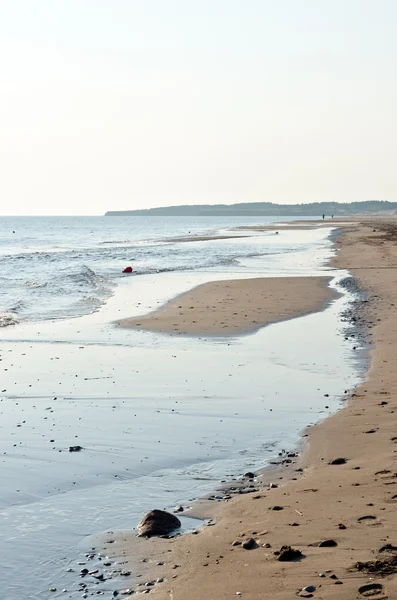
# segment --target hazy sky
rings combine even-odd
[[[0,214],[100,214],[109,209],[129,209],[169,204],[268,201],[284,203],[376,199],[397,200],[397,51],[397,0],[0,0]]]

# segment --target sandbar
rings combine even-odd
[[[328,287],[330,277],[278,277],[276,278],[256,278],[218,281],[202,284],[172,300],[158,310],[143,316],[121,320],[118,324],[130,328],[176,334],[223,336],[253,332],[266,325],[321,310],[335,296],[335,292]]]

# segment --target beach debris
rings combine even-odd
[[[318,545],[318,547],[335,547],[338,545],[336,541],[331,539],[330,539],[322,541]]]
[[[270,510],[276,511],[280,511],[284,509],[284,507],[276,505],[272,507],[270,507]]]
[[[300,550],[294,549],[290,546],[282,546],[280,550],[280,551],[274,553],[277,555],[277,560],[281,562],[294,561],[303,558],[303,554]]]
[[[121,272],[126,273],[132,273],[133,271],[132,267],[130,266],[127,267]]]
[[[238,546],[242,545],[242,544],[241,540],[240,540],[237,539],[233,541],[232,546]]]
[[[245,477],[249,479],[253,479],[255,478],[255,474],[252,472],[247,472],[244,474],[244,478]]]
[[[174,510],[175,513],[183,512],[184,510],[183,506],[179,505],[177,505]]]
[[[375,520],[377,517],[373,515],[364,515],[364,516],[357,518],[358,522],[361,522],[367,520]]]
[[[138,525],[138,536],[143,537],[161,536],[166,535],[182,526],[180,520],[174,515],[166,511],[155,509],[145,515],[145,516]]]
[[[358,590],[361,595],[366,597],[370,597],[383,593],[384,589],[382,584],[378,583],[372,583],[361,586]]]
[[[278,485],[274,483],[270,483],[269,485],[269,489],[273,489],[278,488]]]
[[[340,530],[344,530],[347,529],[346,525],[342,524],[344,523],[340,523],[339,522],[338,527]]]
[[[397,546],[392,545],[392,544],[389,543],[383,546],[379,549],[379,553],[388,552],[397,552]]]
[[[248,539],[244,540],[242,544],[242,548],[249,550],[257,547],[256,541],[252,538],[246,538]]]
[[[83,448],[81,446],[77,445],[75,446],[70,446],[69,448],[69,452],[80,452]]]
[[[344,458],[341,457],[339,458],[334,459],[328,463],[331,465],[339,465],[346,464],[347,460],[348,459]]]
[[[376,574],[382,576],[393,574],[397,572],[397,553],[393,552],[386,556],[382,555],[382,557],[375,560],[368,561],[364,562],[357,562],[354,566],[358,571],[372,574]]]
[[[319,577],[322,578],[326,577],[325,573],[321,572],[320,574],[319,572]]]

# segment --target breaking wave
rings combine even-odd
[[[0,327],[5,327],[14,325],[18,324],[21,320],[14,313],[10,312],[0,312]]]

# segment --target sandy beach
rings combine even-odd
[[[217,336],[252,332],[266,325],[321,310],[336,295],[328,286],[330,277],[279,277],[218,281],[206,283],[177,297],[155,312],[137,318],[125,319],[118,323],[122,326],[157,332]]]
[[[178,600],[207,598],[221,600],[238,596],[256,600],[267,598],[286,600],[297,595],[325,600],[361,598],[392,599],[397,597],[396,558],[396,519],[395,506],[397,501],[395,412],[396,404],[394,397],[397,384],[395,372],[396,316],[395,296],[397,255],[397,223],[379,219],[347,224],[336,243],[338,248],[334,266],[349,270],[365,294],[365,299],[359,302],[352,318],[352,324],[365,327],[370,346],[370,367],[365,381],[348,398],[344,408],[318,425],[309,428],[304,452],[299,458],[293,457],[278,471],[267,472],[251,481],[255,491],[218,502],[204,502],[195,507],[195,514],[205,514],[215,520],[213,526],[202,528],[198,535],[187,535],[168,540],[127,541],[122,552],[126,557],[133,551],[135,563],[138,557],[148,556],[147,576],[164,578],[165,582],[153,589],[157,598]],[[283,546],[290,546],[301,553],[295,561],[279,562],[279,552]],[[241,545],[250,538],[248,550]],[[244,491],[251,491],[245,481]]]

